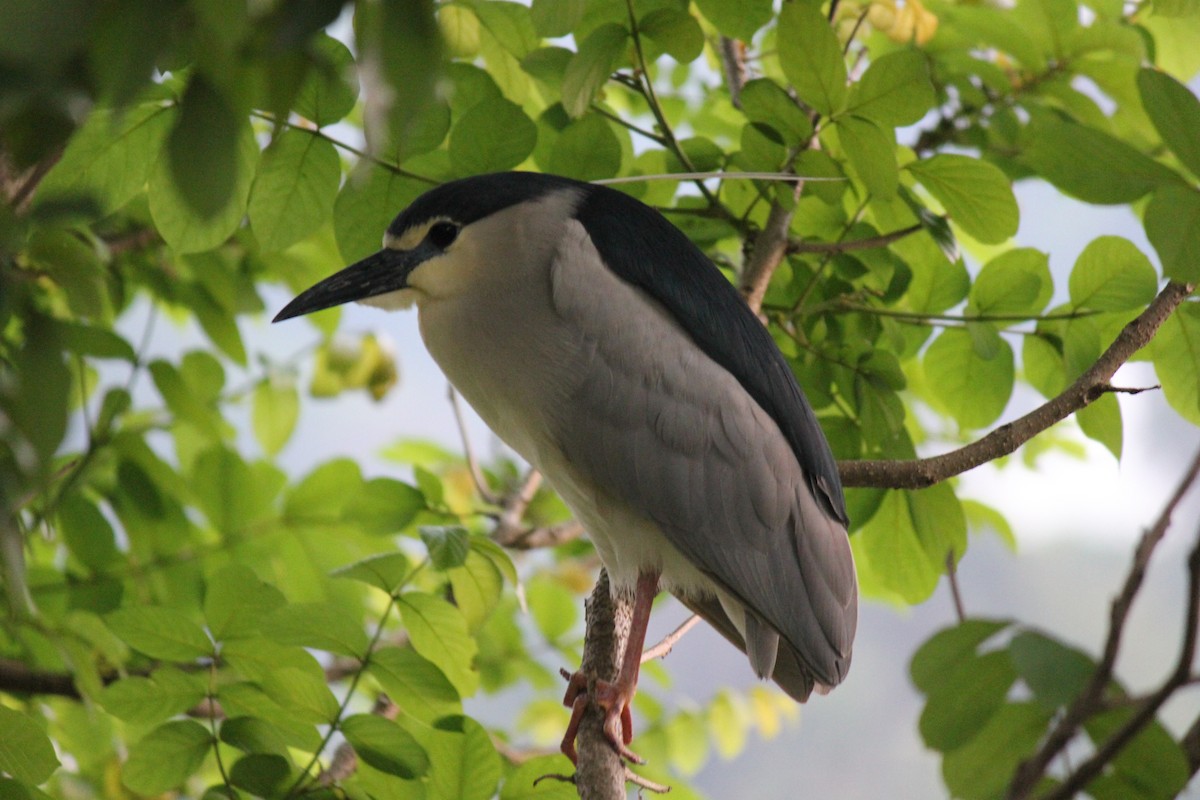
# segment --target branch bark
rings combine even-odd
[[[776,201],[772,202],[766,223],[755,239],[753,248],[743,268],[740,287],[745,300],[755,314],[759,313],[768,287],[774,273],[788,252],[789,244],[788,234],[793,214]],[[796,182],[794,191],[797,199],[803,189],[804,181]]]
[[[1062,393],[1021,418],[1001,426],[975,442],[948,453],[928,458],[908,460],[856,460],[839,462],[839,469],[844,487],[903,489],[925,488],[993,460],[1011,454],[1029,439],[1091,403],[1112,388],[1109,382],[1116,370],[1152,339],[1162,324],[1191,293],[1195,286],[1169,282],[1144,311],[1126,326],[1099,359]]]
[[[617,680],[621,660],[632,621],[632,600],[628,598],[612,598],[607,570],[601,569],[598,581],[586,603],[585,621],[586,627],[581,670],[589,679],[589,694],[594,697],[594,683],[597,679],[612,682]],[[579,796],[585,800],[625,800],[626,769],[623,761],[607,740],[603,729],[604,719],[603,710],[589,702],[580,723],[577,740],[578,760],[575,782]]]

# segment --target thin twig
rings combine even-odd
[[[657,643],[643,652],[641,659],[642,663],[658,658],[663,658],[671,652],[675,644],[693,627],[703,619],[698,614],[692,614],[681,624]]]
[[[830,253],[835,254],[858,250],[873,249],[883,247],[922,230],[923,226],[919,224],[888,233],[857,240],[830,242],[819,242],[789,241],[786,248],[787,254],[806,253]]]
[[[495,504],[499,502],[499,498],[492,492],[481,469],[470,440],[465,421],[460,399],[452,384],[447,386],[448,399],[452,408],[458,432],[463,445],[464,452],[470,474],[479,495],[486,503]]]
[[[1200,626],[1200,534],[1188,558],[1189,578],[1186,617],[1180,654],[1175,670],[1155,693],[1151,695],[1121,728],[1096,748],[1095,752],[1054,789],[1045,795],[1041,800],[1068,800],[1084,789],[1092,780],[1099,776],[1116,755],[1147,725],[1153,720],[1159,710],[1174,693],[1188,682],[1192,663],[1195,658],[1198,630]]]
[[[719,40],[719,52],[727,87],[729,91],[732,105],[736,108],[741,109],[741,91],[746,82],[747,73],[745,57],[745,46],[743,42],[722,35]]]
[[[805,311],[810,314],[838,311],[861,313],[907,321],[981,322],[1035,322],[1079,319],[1097,315],[1104,312],[1087,309],[1081,309],[1043,314],[1001,314],[985,313],[963,314],[946,314],[908,311],[871,306],[843,299],[839,299],[807,307]]]
[[[947,555],[946,560],[946,573],[954,608],[958,622],[963,623],[966,619],[965,607],[963,601],[957,576],[957,567],[955,559],[955,554],[952,549]]]
[[[649,66],[643,51],[638,23],[633,0],[626,0],[630,27],[630,32],[641,78],[637,83],[638,89],[644,96],[668,146],[689,172],[696,172],[695,168],[690,159],[679,144],[660,104],[649,73]],[[700,181],[696,181],[696,186],[711,206],[724,208],[714,194]]]
[[[29,170],[23,182],[17,188],[9,199],[10,208],[17,212],[21,211],[24,204],[53,166],[57,164],[63,153],[63,148],[59,147],[49,156],[44,158]]]
[[[1008,792],[1010,800],[1027,797],[1039,783],[1050,764],[1075,736],[1083,722],[1100,708],[1103,695],[1111,680],[1128,616],[1134,600],[1142,586],[1151,556],[1168,529],[1174,511],[1200,474],[1200,453],[1198,453],[1153,526],[1144,533],[1136,546],[1130,570],[1120,592],[1113,602],[1110,616],[1109,629],[1102,656],[1087,684],[1061,717],[1036,752],[1018,767]],[[1200,563],[1200,544],[1193,552],[1191,561]],[[1183,668],[1183,679],[1190,675],[1190,656]],[[1192,591],[1199,576],[1196,571],[1199,567],[1193,566]],[[1194,632],[1185,633],[1185,643],[1194,636]],[[1189,607],[1189,621],[1195,612],[1193,607]],[[1153,704],[1156,693],[1143,708]]]
[[[1013,422],[1002,425],[977,441],[945,454],[922,459],[902,460],[855,460],[838,462],[843,486],[902,489],[924,488],[1015,451],[1028,440],[1102,396],[1116,370],[1150,341],[1163,323],[1191,293],[1194,287],[1170,281],[1144,311],[1127,325],[1095,363],[1059,395]]]

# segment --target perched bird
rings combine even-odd
[[[609,573],[614,593],[634,596],[634,621],[617,682],[598,685],[593,700],[604,707],[608,739],[628,759],[631,733],[628,706],[634,694],[651,602],[661,587],[670,591],[746,653],[757,676],[772,679],[797,701],[840,684],[849,667],[857,619],[857,586],[840,478],[829,445],[787,362],[755,315],[711,261],[657,211],[614,189],[544,174],[511,172],[462,179],[433,188],[397,216],[386,232],[383,249],[306,290],[276,315],[275,322],[351,301],[393,310],[417,306],[423,342],[455,388],[501,439],[541,472],[583,524]],[[566,700],[575,708],[563,750],[573,757],[575,729],[584,706],[586,681],[576,676]]]

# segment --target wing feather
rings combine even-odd
[[[723,591],[745,606],[756,621],[738,635],[763,631],[750,646],[758,664],[767,663],[763,648],[777,632],[785,640],[777,671],[798,660],[821,684],[836,685],[848,667],[857,615],[857,595],[852,558],[844,526],[813,497],[812,483],[780,428],[729,372],[705,355],[657,302],[607,269],[581,227],[565,240],[551,275],[555,310],[585,341],[576,351],[584,355],[572,369],[585,376],[572,397],[558,409],[553,435],[565,458],[591,485],[599,486],[661,529],[667,540]],[[623,531],[591,531],[619,542]],[[791,677],[792,691],[803,690],[804,680]]]

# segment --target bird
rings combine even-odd
[[[764,326],[713,262],[658,211],[614,188],[537,172],[503,172],[463,178],[436,185],[400,212],[386,230],[382,249],[301,292],[275,316],[277,322],[352,301],[392,311],[416,307],[421,338],[449,381],[499,438],[542,474],[586,529],[610,578],[612,594],[633,600],[633,621],[616,681],[607,683],[573,675],[563,702],[574,710],[561,749],[575,762],[575,733],[588,700],[603,708],[605,737],[624,758],[635,762],[629,704],[634,696],[651,604],[661,589],[672,593],[747,655],[753,671],[800,702],[838,686],[848,674],[857,624],[857,578],[847,531],[849,522],[837,465],[817,418],[787,361]]]

